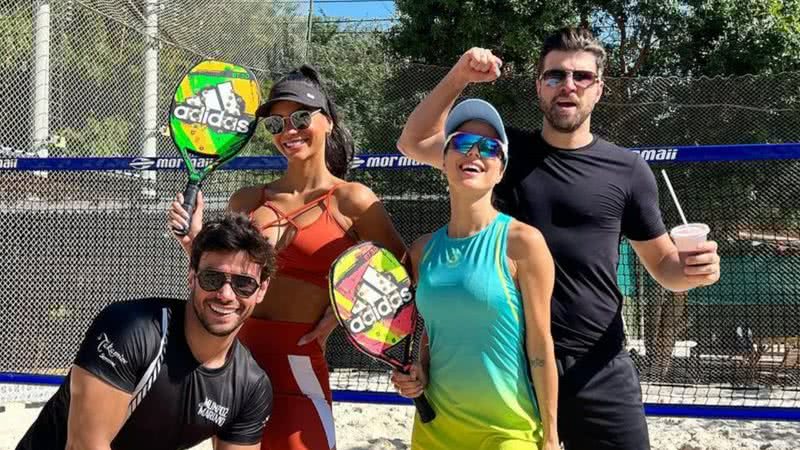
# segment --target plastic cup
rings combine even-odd
[[[698,245],[706,241],[710,229],[708,225],[701,223],[690,223],[677,226],[670,230],[670,235],[674,242],[679,252],[682,261],[688,256],[697,252]]]

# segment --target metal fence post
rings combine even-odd
[[[159,44],[158,37],[158,18],[159,0],[147,0],[146,9],[145,40],[146,38],[145,55],[144,111],[144,141],[142,153],[142,157],[155,157],[157,153],[158,99],[158,48]],[[142,175],[146,181],[143,187],[143,195],[156,196],[154,186],[156,175],[154,171],[147,171]]]
[[[38,157],[49,157],[48,145],[49,141],[50,104],[50,35],[51,31],[50,6],[50,0],[39,0],[35,11],[34,40],[35,44],[34,65],[34,97],[33,138],[32,147]],[[47,172],[35,172],[39,175],[47,177]]]

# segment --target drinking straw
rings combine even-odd
[[[676,206],[684,225],[687,225],[688,223],[680,204],[677,197],[672,185],[667,175],[666,171],[662,168],[661,172],[665,181],[669,191]]]

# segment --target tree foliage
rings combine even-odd
[[[468,1],[446,0],[398,0],[397,5],[399,20],[387,36],[388,47],[399,56],[426,64],[451,65],[466,48],[483,46],[494,50],[513,67],[525,67],[535,61],[543,37],[563,25],[582,25],[592,28],[606,46],[609,54],[608,73],[617,76],[742,74],[800,70],[800,0],[572,0],[561,2],[542,0],[476,0]]]
[[[543,36],[562,25],[565,20],[574,22],[579,18],[568,1],[548,0],[397,0],[398,23],[388,31],[387,44],[396,55],[421,63],[439,65],[451,65],[465,51],[471,47],[476,46],[494,49],[511,66],[526,66],[536,57]]]
[[[29,99],[13,94],[30,90],[30,81],[34,71],[33,62],[29,55],[33,55],[33,15],[31,5],[27,4],[16,4],[1,3],[0,8],[0,86],[6,94],[0,98],[0,123],[5,124],[0,131],[0,148],[8,147],[20,150],[25,149],[32,137],[31,133],[32,127],[25,123],[20,123],[20,117],[28,117],[32,116],[33,104]]]
[[[124,2],[56,0],[49,2],[50,134],[54,141],[65,142],[66,148],[50,148],[50,156],[114,154],[139,154],[144,142],[143,97],[145,90],[145,54],[148,48],[158,49],[158,125],[166,125],[167,111],[176,85],[188,69],[203,59],[214,58],[234,62],[253,69],[262,80],[268,79],[272,71],[295,64],[305,56],[306,46],[303,20],[298,19],[296,4],[265,2],[221,2],[217,0],[172,0],[161,5],[157,12],[158,23],[157,38],[154,42],[147,35],[145,0],[133,0]],[[30,151],[33,108],[34,29],[35,1],[0,4],[0,75],[7,92],[6,100],[0,100],[0,119],[16,124],[0,131],[0,145]],[[159,136],[159,150],[168,152],[173,149],[169,137]]]
[[[345,124],[355,139],[357,156],[364,156],[371,153],[396,153],[395,144],[408,115],[424,94],[419,90],[420,86],[403,83],[407,79],[408,67],[386,52],[382,34],[348,27],[330,35],[325,28],[320,28],[322,34],[319,39],[314,39],[312,50],[313,60],[320,70],[330,94],[338,106]],[[390,173],[382,171],[360,171],[351,174],[354,179],[363,182],[382,195],[388,197],[401,194],[421,187],[441,191],[442,187],[439,174],[434,171],[405,170]],[[409,230],[401,230],[406,235],[415,237],[419,234]]]
[[[692,12],[687,20],[685,45],[675,49],[680,58],[675,72],[679,74],[702,75],[719,75],[769,73],[800,70],[800,0],[753,0],[747,1],[725,0],[693,0],[688,2]]]

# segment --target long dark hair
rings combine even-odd
[[[336,106],[324,89],[318,72],[314,67],[304,64],[286,75],[281,81],[292,80],[311,82],[325,97],[326,101],[325,112],[333,125],[331,133],[326,138],[325,159],[328,170],[335,176],[341,178],[345,177],[354,155],[354,142],[350,132],[341,122]]]

